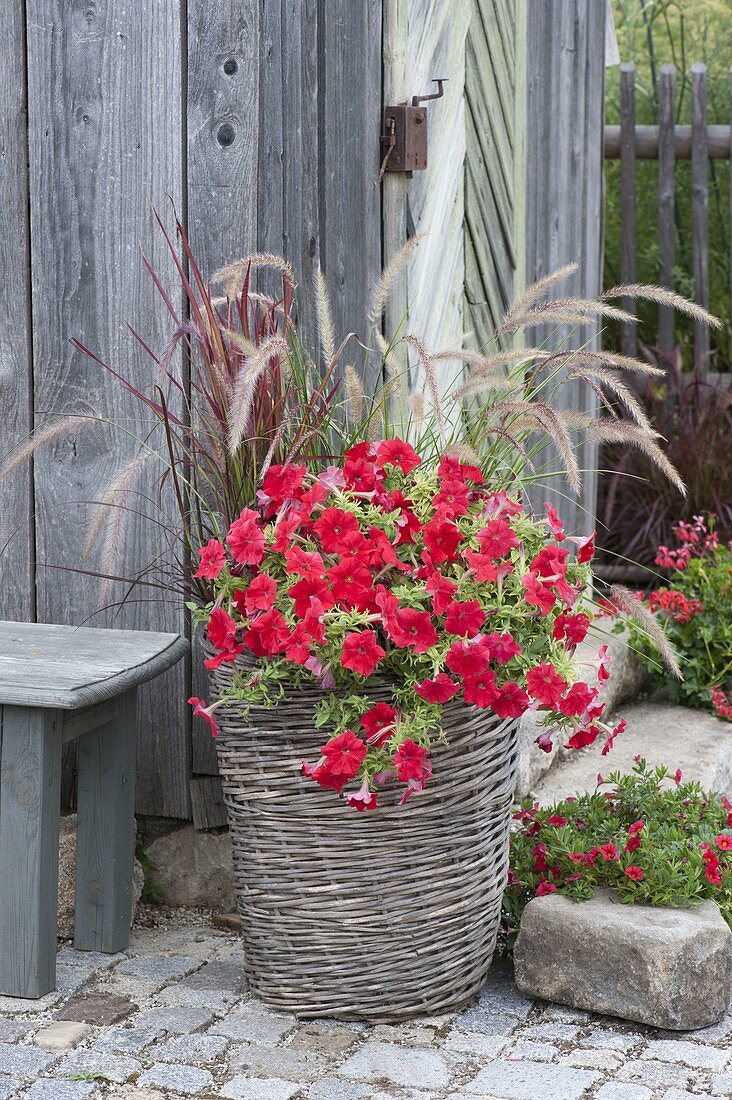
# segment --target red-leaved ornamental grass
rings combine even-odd
[[[360,811],[377,808],[380,791],[389,784],[401,787],[401,803],[423,788],[432,774],[431,748],[450,731],[443,723],[443,707],[456,699],[510,720],[534,710],[542,717],[538,746],[549,752],[557,733],[575,748],[605,737],[605,752],[624,725],[606,726],[597,687],[576,680],[570,654],[587,634],[591,618],[580,602],[588,581],[593,540],[567,537],[553,508],[543,517],[530,517],[520,501],[485,484],[481,469],[447,453],[437,465],[424,463],[407,441],[392,439],[352,446],[339,466],[274,465],[266,472],[255,508],[245,508],[226,530],[200,548],[197,580],[210,586],[210,600],[201,616],[212,653],[205,662],[211,670],[227,663],[236,666],[232,693],[210,707],[192,698],[194,709],[216,731],[215,709],[234,698],[240,703],[269,703],[284,678],[293,684],[316,681],[324,692],[316,723],[333,731],[312,760],[302,762],[303,773],[324,788],[343,794],[348,805]],[[361,692],[375,677],[391,687],[392,703],[374,703]],[[599,655],[600,681],[608,675],[605,646]],[[255,674],[240,658],[246,653],[258,659]]]

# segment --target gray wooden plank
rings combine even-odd
[[[659,272],[661,285],[674,289],[675,233],[675,112],[676,68],[672,65],[663,65],[660,71],[659,94],[658,197],[658,223],[660,266]],[[658,311],[658,336],[660,348],[670,352],[674,346],[674,326],[675,314],[672,307],[660,305]]]
[[[0,177],[0,269],[3,273],[0,316],[0,422],[2,429],[0,448],[0,469],[3,456],[29,435],[32,425],[32,380],[30,368],[30,317],[28,237],[26,125],[27,119],[23,6],[18,3],[0,5],[0,147],[2,158]],[[34,618],[33,556],[31,472],[27,465],[0,482],[0,617]]]
[[[630,63],[622,63],[620,69],[621,171],[620,175],[621,208],[620,260],[621,282],[634,285],[637,281],[637,224],[635,137],[636,114],[635,99],[635,66]],[[621,350],[626,355],[635,356],[637,352],[637,321],[623,323],[621,330]],[[634,299],[623,298],[621,306],[633,315],[635,311]]]
[[[193,823],[195,828],[199,830],[218,828],[227,825],[227,815],[220,776],[195,776],[191,781],[191,796]]]
[[[149,387],[155,375],[125,328],[129,319],[153,346],[162,348],[170,332],[170,318],[153,291],[138,256],[141,248],[167,281],[173,270],[165,244],[150,212],[151,203],[162,211],[183,207],[182,70],[179,0],[158,0],[153,4],[130,4],[125,0],[70,6],[62,0],[28,0],[27,19],[31,241],[34,314],[34,415],[39,423],[58,413],[81,412],[111,421],[140,417],[135,399],[69,345],[70,337],[78,337],[138,386]],[[135,447],[125,435],[106,425],[92,430],[68,432],[35,457],[35,485],[38,619],[78,624],[123,593],[123,585],[104,595],[97,581],[48,566],[79,568],[89,512],[86,502],[99,499],[101,489],[135,456]],[[182,817],[189,813],[190,744],[183,665],[140,692],[140,811]],[[129,515],[126,529],[113,540],[122,557],[115,571],[134,576],[159,554],[162,542],[160,530]],[[176,603],[148,602],[145,590],[115,618],[108,612],[99,617],[102,624],[182,630],[183,615]],[[137,487],[154,499],[155,468],[149,463]],[[101,539],[84,566],[92,571],[105,565]]]
[[[257,252],[257,209],[260,30],[259,0],[189,0],[187,7],[188,44],[187,113],[187,229],[193,252],[205,277],[230,262]],[[208,737],[194,725],[191,730],[191,762],[193,772],[217,773],[215,748]],[[198,634],[192,639],[191,695],[206,697],[208,686]],[[190,715],[182,719],[189,725]]]
[[[336,334],[344,336],[351,330],[363,335],[369,331],[368,312],[370,292],[381,272],[381,206],[378,179],[380,162],[381,84],[381,0],[364,0],[359,5],[346,0],[329,0],[319,25],[319,133],[321,261],[332,304]],[[363,370],[367,392],[376,386],[380,378],[376,363],[367,363]]]
[[[602,227],[602,145],[603,123],[605,5],[585,4],[577,0],[555,0],[550,4],[527,0],[527,80],[526,171],[526,282],[531,283],[566,263],[579,262],[581,269],[556,292],[594,298],[601,288]],[[581,499],[575,500],[564,478],[546,479],[533,490],[532,499],[539,505],[548,499],[559,509],[569,529],[577,533],[592,530],[594,520],[596,449],[588,444],[579,449],[580,467],[586,471]],[[571,331],[557,330],[527,334],[532,343],[547,341],[555,346],[598,346],[598,326],[585,325]],[[596,412],[596,400],[587,387],[575,382],[561,387],[554,400],[558,408]],[[552,469],[560,468],[556,454],[549,459]]]
[[[135,832],[134,805],[136,721],[136,688],[122,695],[118,717],[96,731],[85,733],[79,741],[78,764],[78,805],[75,922],[74,944],[77,949],[110,952],[123,951],[129,944],[132,910],[132,888]]]
[[[0,994],[37,999],[55,988],[55,981],[61,746],[61,712],[4,705],[0,710],[0,943]]]
[[[91,705],[116,696],[126,689],[148,681],[175,665],[187,651],[187,643],[177,635],[148,632],[63,627],[56,625],[1,622],[0,627],[0,702],[73,709]]]
[[[701,63],[694,63],[691,68],[692,78],[692,259],[696,302],[708,310],[709,304],[709,266],[708,187],[707,80],[707,67]],[[709,366],[710,335],[708,326],[699,320],[694,322],[694,358],[705,373]]]
[[[640,125],[636,127],[635,144],[635,154],[638,159],[658,159],[661,136],[661,127],[656,125]],[[708,125],[706,129],[709,159],[729,159],[730,125]],[[674,138],[674,150],[677,159],[690,159],[692,155],[692,126],[688,124],[675,125]],[[604,132],[604,155],[606,159],[618,159],[620,152],[621,134],[619,125],[606,125]],[[666,66],[661,66],[661,74]]]
[[[409,0],[383,0],[383,98],[385,106],[406,102],[410,93],[408,85],[407,58],[409,15]],[[386,173],[382,181],[382,238],[383,264],[386,268],[405,246],[408,240],[407,219],[407,203],[408,181],[404,173]],[[403,266],[385,305],[383,323],[384,336],[389,344],[397,333],[404,335],[404,326],[408,311],[408,271]],[[401,345],[392,353],[395,369],[400,372],[406,370],[405,346]],[[407,411],[400,408],[399,412],[406,423]]]

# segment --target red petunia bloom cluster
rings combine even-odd
[[[529,516],[520,501],[487,486],[480,468],[453,455],[444,455],[436,467],[425,467],[409,442],[393,439],[351,447],[341,465],[315,471],[294,463],[268,468],[255,508],[244,508],[221,540],[211,539],[199,552],[198,579],[210,583],[212,598],[207,610],[206,637],[213,652],[206,660],[208,669],[234,665],[238,699],[265,699],[268,677],[287,675],[313,677],[323,690],[323,724],[335,730],[316,762],[302,762],[303,773],[321,786],[341,793],[353,781],[361,785],[344,793],[346,803],[360,812],[376,808],[380,789],[395,783],[403,785],[402,802],[424,788],[432,773],[431,745],[442,733],[445,707],[454,699],[487,710],[501,720],[515,720],[528,710],[542,712],[546,726],[537,741],[548,752],[556,729],[569,734],[568,745],[578,748],[605,734],[608,746],[623,726],[604,726],[597,688],[574,680],[569,655],[587,636],[591,616],[578,604],[587,582],[594,539],[568,537],[550,505],[544,519]],[[392,703],[360,702],[359,688],[376,678],[392,693]],[[259,660],[256,675],[246,672],[238,659],[247,651]],[[202,700],[195,699],[196,713],[215,722]],[[601,650],[598,685],[607,677],[607,661]]]

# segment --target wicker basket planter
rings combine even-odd
[[[425,790],[402,807],[387,805],[372,813],[344,813],[341,800],[301,777],[299,766],[327,736],[312,723],[319,692],[311,688],[286,697],[274,709],[252,708],[245,721],[235,704],[217,711],[221,728],[217,748],[233,845],[235,885],[242,920],[247,977],[252,991],[269,1005],[305,1017],[382,1020],[444,1012],[461,1006],[482,986],[494,949],[507,870],[508,835],[517,761],[517,724],[453,701],[445,706],[444,720],[451,744],[433,750],[434,778]],[[224,666],[212,674],[212,688],[217,695],[228,683],[231,672]],[[372,688],[373,701],[389,698],[388,686]]]

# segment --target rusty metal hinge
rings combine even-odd
[[[379,179],[383,178],[385,172],[405,172],[410,178],[414,170],[423,170],[427,168],[428,139],[427,132],[427,108],[420,105],[440,98],[445,94],[443,86],[447,78],[437,78],[432,82],[438,85],[438,91],[428,95],[412,97],[411,104],[403,103],[387,106],[384,111],[384,122],[381,140],[383,157]]]

